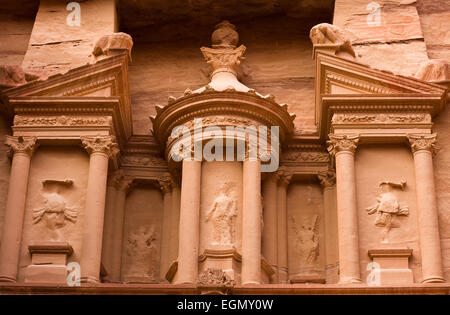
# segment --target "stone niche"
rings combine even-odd
[[[202,162],[200,221],[200,253],[199,275],[209,269],[221,269],[233,280],[238,283],[240,279],[242,220],[242,162],[218,161],[211,162]]]
[[[84,210],[89,166],[89,156],[82,148],[68,146],[41,146],[36,150],[31,161],[23,229],[23,235],[20,256],[19,281],[24,281],[26,267],[30,265],[35,258],[33,252],[28,249],[31,244],[48,244],[58,244],[62,242],[73,248],[73,253],[67,258],[67,262],[80,262],[82,243]]]
[[[121,277],[123,282],[132,283],[157,283],[161,281],[160,276],[160,256],[161,250],[162,224],[163,202],[161,192],[156,186],[141,184],[131,190],[127,197],[125,208],[125,216],[123,240]]]
[[[291,283],[325,283],[325,254],[324,219],[323,196],[321,187],[317,181],[310,179],[311,180],[301,181],[291,183],[288,190],[287,209],[288,249],[288,259],[289,279]]]
[[[408,259],[409,257],[409,266],[416,281],[421,278],[419,241],[417,221],[416,198],[413,156],[408,146],[390,145],[360,145],[356,152],[356,182],[361,272],[362,282],[367,282],[372,271],[372,262],[382,261],[381,268],[386,268],[393,272],[392,268],[401,268],[395,266],[402,265],[402,269],[408,269]],[[406,279],[403,284],[411,283],[409,276],[396,279]],[[408,257],[401,251],[412,251]]]

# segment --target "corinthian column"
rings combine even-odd
[[[417,205],[419,224],[419,230],[421,253],[422,265],[423,283],[444,282],[442,266],[439,229],[436,196],[434,179],[432,155],[435,149],[436,138],[436,134],[430,135],[412,135],[408,136],[414,158],[416,187]]]
[[[271,266],[277,270],[278,265],[277,252],[278,245],[277,230],[277,177],[275,174],[271,173],[265,176],[262,187],[263,199],[263,203],[264,212],[263,210],[264,226],[262,236],[262,252],[265,258]],[[270,282],[278,283],[277,274],[276,272]]]
[[[12,160],[8,193],[6,205],[0,252],[0,282],[15,282],[17,279],[17,273],[20,251],[25,206],[27,191],[29,170],[31,157],[37,146],[35,137],[20,137],[6,136],[5,144],[10,147],[10,151],[13,155]]]
[[[171,216],[173,204],[172,203],[172,180],[169,174],[158,178],[159,185],[163,194],[163,212],[162,233],[161,246],[160,269],[160,279],[165,283],[165,275],[169,267],[170,261],[169,254],[170,256],[170,251],[171,221]]]
[[[339,256],[340,283],[357,283],[361,282],[360,275],[359,247],[358,222],[356,199],[355,168],[354,155],[359,140],[358,136],[337,135],[329,134],[330,139],[328,150],[331,154],[335,155],[336,165],[337,210],[338,224]]]
[[[191,160],[184,159],[182,167],[181,204],[180,209],[179,240],[178,265],[178,278],[177,283],[196,283],[198,274],[198,261],[200,217],[200,196],[201,174],[201,161]]]
[[[90,155],[88,182],[86,196],[85,209],[84,228],[82,240],[81,267],[81,281],[94,283],[99,282],[100,265],[101,261],[102,239],[104,218],[107,176],[109,158],[118,151],[117,146],[114,142],[114,136],[85,136],[80,138],[83,145]]]
[[[288,247],[287,240],[288,236],[287,229],[287,189],[290,182],[292,178],[292,174],[288,172],[281,167],[277,173],[278,179],[277,197],[278,203],[277,230],[278,246],[278,283],[288,283]]]
[[[111,282],[120,282],[121,278],[121,269],[123,241],[123,236],[125,213],[126,197],[131,187],[133,182],[133,178],[129,178],[121,177],[116,183],[116,192],[114,210],[113,231],[112,240],[111,263]]]
[[[242,261],[241,284],[257,284],[261,283],[261,223],[262,213],[260,160],[256,159],[246,158],[243,163],[243,203],[242,226]]]
[[[336,175],[333,169],[330,170],[317,175],[323,190],[324,217],[326,253],[326,271],[327,283],[336,283],[338,280],[338,274],[337,265],[339,261],[338,242],[337,211],[336,213]]]

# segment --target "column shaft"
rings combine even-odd
[[[93,283],[99,282],[100,278],[100,270],[102,247],[102,242],[104,218],[108,167],[109,157],[118,152],[117,146],[114,142],[114,137],[110,136],[81,136],[82,143],[90,155],[89,171],[85,207],[84,227],[83,229],[81,259],[81,281]]]
[[[26,153],[15,153],[13,157],[11,169],[9,187],[4,220],[3,231],[0,254],[0,281],[15,282],[17,278],[17,274],[20,252],[26,196],[27,190],[30,161],[30,155]]]
[[[275,174],[271,174],[264,180],[262,189],[264,205],[263,207],[264,223],[264,227],[262,235],[262,251],[263,255],[270,265],[276,269],[278,268],[277,247],[278,249],[277,224],[277,182]],[[278,281],[278,273],[275,273],[272,277],[271,282],[276,284]]]
[[[181,191],[179,185],[174,185],[172,191],[172,211],[171,220],[172,226],[170,232],[170,247],[169,264],[176,260],[177,260],[178,250],[179,227],[180,213],[180,199]]]
[[[287,183],[280,181],[278,185],[277,192],[278,206],[277,227],[278,245],[278,283],[288,283],[288,259],[287,228]]]
[[[261,222],[262,214],[261,191],[261,184],[260,161],[246,159],[243,163],[243,203],[242,226],[242,263],[241,280],[242,284],[257,284],[261,283]]]
[[[160,183],[163,195],[163,213],[162,232],[161,247],[160,270],[160,279],[162,282],[166,282],[165,276],[167,272],[169,267],[170,239],[170,231],[172,227],[171,223],[172,201],[172,195],[170,181],[169,179],[165,182],[160,180]]]
[[[178,276],[177,283],[196,283],[198,275],[199,228],[200,210],[200,196],[201,174],[201,161],[190,160],[183,160],[182,173],[181,199],[179,233],[180,236],[179,241],[178,264]]]
[[[337,207],[338,219],[339,256],[340,272],[340,283],[347,283],[360,282],[359,242],[357,209],[356,204],[355,170],[354,159],[354,153],[349,151],[341,151],[336,154]]]
[[[103,235],[102,258],[102,262],[104,265],[108,274],[107,278],[111,281],[112,265],[112,251],[113,243],[112,239],[114,234],[113,226],[115,217],[114,214],[116,191],[115,183],[113,178],[114,176],[112,174],[107,186],[107,189],[105,211],[104,228]]]
[[[414,153],[415,176],[416,180],[417,206],[419,227],[420,243],[422,262],[423,283],[444,282],[442,267],[442,263],[438,219],[436,198],[434,178],[433,168],[432,153],[426,150],[419,150]]]
[[[122,253],[123,249],[123,240],[124,224],[125,216],[126,196],[131,184],[131,180],[127,180],[125,179],[118,183],[118,187],[116,194],[114,210],[114,214],[113,229],[114,233],[112,237],[112,247],[111,260],[112,264],[111,275],[111,280],[114,282],[120,282],[121,280]]]

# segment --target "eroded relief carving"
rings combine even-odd
[[[209,269],[203,271],[199,276],[199,280],[198,281],[200,286],[230,286],[234,285],[234,280],[232,280],[230,276],[224,271],[220,269],[211,268],[207,268]]]
[[[393,189],[399,189],[403,190],[406,186],[406,181],[401,181],[400,183],[396,183],[388,181],[382,181],[379,185],[381,192],[377,199],[376,204],[365,209],[369,215],[376,214],[375,223],[376,226],[384,228],[382,242],[384,243],[388,243],[388,234],[392,227],[394,227],[393,220],[395,216],[409,216],[409,210],[408,206],[400,205],[397,196],[394,194]]]
[[[126,277],[148,278],[155,281],[157,276],[157,246],[156,244],[158,235],[153,224],[149,227],[141,226],[135,231],[131,231],[127,239],[127,254],[130,258],[130,267],[126,273]]]
[[[338,45],[341,51],[345,51],[349,53],[355,58],[355,53],[352,46],[351,41],[341,28],[337,26],[330,24],[326,23],[322,23],[313,27],[310,32],[310,39],[314,45],[319,44],[331,44]]]
[[[60,229],[64,227],[67,222],[76,223],[78,214],[76,208],[67,206],[67,200],[60,193],[66,188],[70,188],[74,184],[72,180],[59,181],[57,180],[45,180],[43,183],[43,190],[42,195],[44,199],[44,203],[43,207],[32,210],[32,216],[33,224],[37,224],[40,222],[44,222],[48,230],[48,236],[53,240],[61,240],[62,237]]]
[[[211,222],[213,226],[213,238],[214,240],[213,245],[232,245],[234,242],[234,236],[235,232],[234,221],[237,214],[237,205],[236,198],[234,198],[234,189],[235,185],[232,183],[224,183],[221,188],[218,195],[214,201],[213,205],[206,215],[205,222]]]
[[[291,216],[291,220],[293,229],[295,233],[295,247],[299,255],[299,260],[298,262],[301,267],[316,267],[318,263],[319,249],[319,215],[314,215],[312,216],[303,216],[299,223],[294,216]]]

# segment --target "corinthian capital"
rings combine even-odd
[[[335,154],[339,152],[347,151],[353,153],[354,153],[357,147],[359,140],[359,136],[355,135],[341,135],[329,134],[329,136],[330,140],[327,142],[328,146],[327,150],[328,150],[330,154]]]
[[[282,167],[284,166],[280,167],[276,173],[277,179],[278,179],[278,183],[283,186],[288,186],[292,178],[293,174],[293,173],[289,171],[284,167]]]
[[[331,187],[335,185],[336,181],[336,175],[334,171],[335,170],[327,170],[329,171],[320,172],[317,176],[319,180],[322,187],[323,188]]]
[[[169,175],[164,175],[160,177],[157,180],[160,186],[161,190],[164,194],[172,191],[172,188],[174,184],[172,177]]]
[[[25,153],[31,156],[36,148],[39,146],[36,142],[37,138],[36,137],[10,136],[6,136],[5,145],[9,146],[10,148],[10,154],[17,153]]]
[[[432,134],[428,135],[408,135],[408,139],[410,143],[412,152],[414,153],[418,151],[423,150],[430,151],[431,153],[435,153],[438,149],[436,145],[437,139],[436,140],[437,136],[436,134]]]
[[[105,154],[109,157],[111,157],[116,154],[117,154],[119,150],[117,145],[115,142],[115,136],[82,136],[80,138],[84,147],[89,154],[97,153],[101,153]]]

